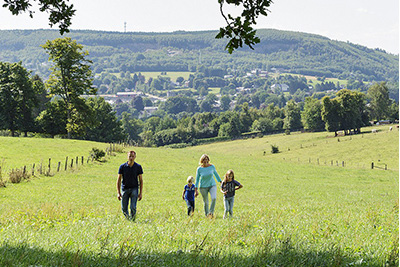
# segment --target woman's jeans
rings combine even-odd
[[[217,187],[215,184],[215,186],[209,187],[200,188],[200,192],[203,198],[205,215],[207,216],[209,214],[214,214],[215,207],[216,203],[216,199]],[[211,199],[211,204],[209,208],[209,204],[208,193],[210,193]]]
[[[234,196],[230,197],[224,197],[224,217],[222,218],[227,218],[228,214],[229,213],[232,218],[233,214],[233,210],[234,200]]]
[[[128,188],[122,191],[122,196],[121,203],[122,211],[126,218],[134,220],[135,218],[136,212],[136,208],[138,196],[138,188]],[[130,216],[128,210],[128,209],[129,199],[130,201]]]

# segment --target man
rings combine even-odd
[[[136,214],[136,207],[137,201],[142,199],[143,185],[143,180],[142,176],[143,172],[141,165],[135,162],[136,156],[136,151],[128,151],[128,161],[120,166],[119,169],[117,183],[117,193],[118,200],[122,200],[121,205],[123,213],[127,219],[134,221]],[[130,215],[128,209],[129,199],[130,201]]]

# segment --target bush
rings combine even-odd
[[[271,153],[275,154],[273,153],[279,153],[279,149],[278,146],[274,145],[271,145]]]
[[[23,180],[26,180],[30,178],[30,175],[22,168],[20,169],[13,169],[9,174],[9,181],[12,183],[19,183]]]
[[[92,148],[91,153],[90,151],[90,156],[96,160],[97,161],[98,161],[106,155],[104,151],[97,148]]]

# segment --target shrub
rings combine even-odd
[[[19,183],[23,180],[26,180],[30,178],[30,174],[29,174],[22,168],[20,169],[13,169],[9,174],[9,181],[12,183]]]
[[[274,145],[271,145],[271,153],[279,153],[279,149],[278,146]]]
[[[113,146],[113,151],[119,153],[123,153],[124,151],[124,147],[123,146],[118,144],[118,145]]]
[[[105,153],[106,152],[102,150],[97,148],[92,148],[91,153],[90,151],[90,156],[96,160],[97,161],[98,161],[106,155]]]

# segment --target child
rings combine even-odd
[[[182,196],[182,198],[186,201],[188,209],[188,216],[193,215],[194,210],[195,206],[195,198],[198,194],[196,186],[194,184],[194,178],[193,176],[189,176],[187,179],[187,185],[185,185],[184,190]]]
[[[233,170],[228,170],[224,177],[224,179],[221,184],[221,191],[224,195],[224,209],[225,207],[223,219],[227,218],[228,212],[232,218],[233,214],[233,210],[235,191],[243,187],[238,181],[234,180],[234,174]]]

